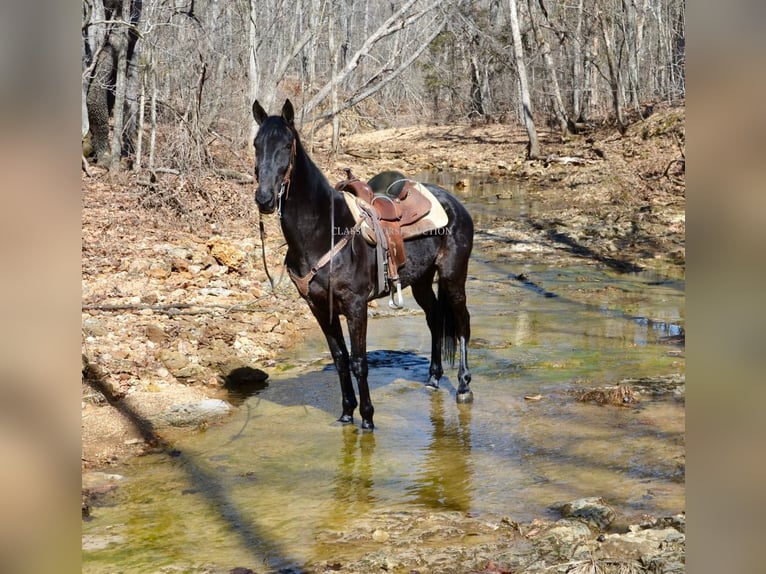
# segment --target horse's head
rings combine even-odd
[[[281,116],[268,116],[257,100],[252,104],[253,115],[260,128],[254,141],[256,162],[255,175],[257,186],[255,200],[260,212],[266,214],[272,213],[275,209],[278,201],[289,188],[297,138],[294,127],[294,112],[292,104],[288,98],[283,107]]]

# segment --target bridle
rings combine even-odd
[[[296,153],[296,144],[297,138],[294,137],[291,148],[290,160],[277,194],[277,210],[278,216],[281,220],[282,214],[282,198],[287,196],[289,193],[292,172],[294,165]],[[265,251],[265,229],[262,217],[259,209],[259,227],[261,244],[262,258],[264,269],[273,291],[281,282],[284,275],[285,266],[283,265],[279,280],[275,283],[268,269]],[[257,165],[255,171],[255,181],[259,182]]]
[[[279,187],[277,194],[277,213],[281,220],[282,214],[282,198],[288,196],[291,182],[291,177],[296,155],[296,146],[297,138],[294,137],[291,148],[289,163]],[[254,180],[259,184],[258,169],[256,165]]]
[[[294,137],[291,148],[290,159],[288,166],[277,194],[277,212],[280,219],[282,215],[282,196],[287,197],[290,188],[292,171],[294,166],[296,151],[296,144],[297,138]]]
[[[329,263],[330,267],[330,282],[332,278],[333,261],[335,257],[361,229],[362,222],[361,220],[336,244],[334,233],[331,233],[331,247],[304,276],[298,276],[285,265],[283,265],[279,280],[276,285],[268,269],[265,252],[265,230],[262,217],[259,209],[259,223],[262,257],[264,269],[272,287],[272,292],[280,284],[286,268],[291,279],[296,286],[299,292],[304,298],[308,298],[309,285],[318,271]],[[282,216],[282,198],[288,196],[291,183],[291,177],[295,162],[297,137],[294,137],[292,144],[289,164],[284,175],[277,194],[277,212],[280,220]],[[335,218],[334,203],[331,199],[331,228],[335,228]],[[332,318],[332,309],[333,303],[332,288],[330,291],[329,313]],[[256,165],[255,174],[255,180],[258,181],[258,171]]]

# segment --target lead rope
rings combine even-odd
[[[330,265],[328,281],[329,301],[329,321],[332,322],[333,314],[333,290],[332,286],[333,270],[334,257],[330,257]],[[335,244],[334,240],[335,234],[334,213],[335,209],[334,193],[331,193],[330,199],[331,207],[331,236],[330,251],[332,252]]]
[[[266,258],[265,249],[265,227],[260,212],[259,215],[259,225],[261,245],[262,259],[264,269],[272,289],[272,293],[276,296],[276,289],[282,282],[286,265],[283,265],[277,282],[275,283],[269,271]]]

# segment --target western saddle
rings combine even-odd
[[[398,269],[406,263],[404,244],[405,239],[419,234],[413,225],[427,215],[431,209],[431,201],[418,190],[418,185],[397,172],[387,172],[393,176],[397,176],[389,186],[375,185],[382,181],[378,175],[367,183],[353,176],[350,169],[345,168],[347,179],[336,184],[335,190],[348,192],[355,196],[362,216],[374,233],[371,243],[376,244],[377,254],[377,279],[375,297],[390,292],[389,305],[394,308],[402,308],[403,302]],[[398,300],[394,301],[394,289]]]

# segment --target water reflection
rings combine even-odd
[[[430,418],[433,429],[430,442],[425,448],[425,455],[422,466],[416,476],[414,485],[407,489],[417,503],[434,509],[462,511],[466,512],[470,509],[473,479],[473,466],[471,462],[471,426],[472,406],[463,404],[457,404],[457,421],[445,415],[445,395],[449,401],[449,411],[454,409],[452,398],[444,392],[433,392],[431,398]]]
[[[333,506],[334,519],[345,519],[352,515],[361,515],[371,509],[376,499],[373,493],[374,488],[373,471],[373,457],[376,447],[375,434],[370,432],[361,432],[353,426],[347,425],[342,428],[343,439],[338,468],[333,482],[332,497],[339,503]],[[333,523],[337,520],[331,519]]]

